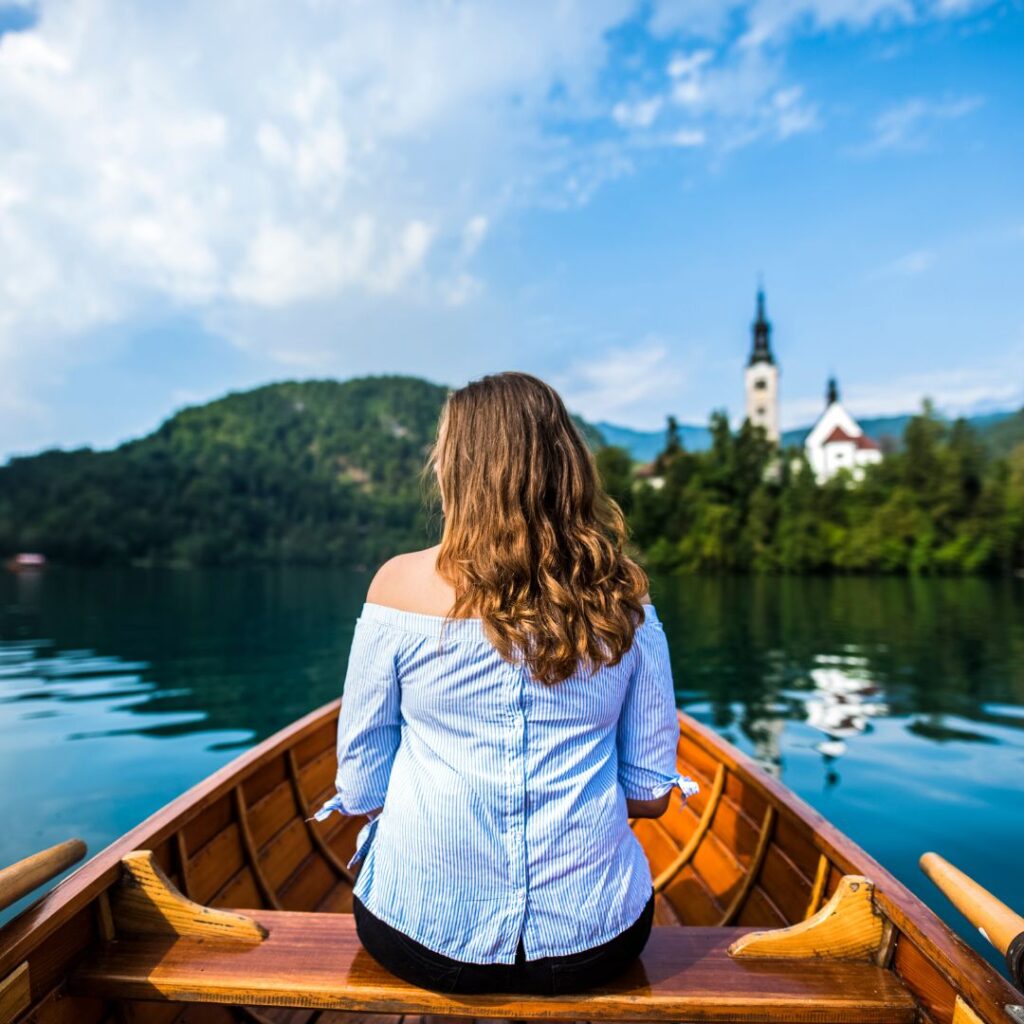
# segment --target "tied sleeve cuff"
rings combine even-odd
[[[341,799],[340,794],[337,794],[330,798],[314,813],[313,818],[307,820],[314,820],[318,822],[322,822],[328,819],[332,812],[337,812],[344,816],[352,816],[352,812],[345,807]]]
[[[671,776],[661,775],[648,771],[636,774],[643,776],[622,780],[624,793],[628,799],[641,800],[654,800],[662,797],[674,788],[678,788],[684,801],[700,792],[700,786],[688,776],[677,774]]]
[[[356,839],[355,852],[346,866],[350,870],[365,858],[374,837],[380,814],[376,813],[367,815],[368,821],[360,830]],[[344,806],[339,793],[325,802],[321,808],[308,820],[321,822],[325,820],[335,811],[345,816],[355,816]]]
[[[340,794],[336,794],[325,802],[308,821],[322,822],[328,819],[331,813],[335,812],[347,817],[367,817],[371,822],[379,816],[379,811],[375,813],[356,809],[346,806]]]
[[[694,796],[700,792],[700,786],[688,776],[677,775],[673,783],[679,788],[684,801],[690,797]]]

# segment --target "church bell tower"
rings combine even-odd
[[[770,347],[771,326],[765,315],[765,298],[763,288],[759,288],[757,295],[757,315],[752,327],[753,345],[745,372],[746,406],[746,415],[753,425],[763,427],[769,440],[777,444],[780,436],[779,425],[779,395],[778,386],[779,370]]]

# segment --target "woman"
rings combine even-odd
[[[508,372],[483,378],[449,395],[431,457],[445,518],[440,546],[391,559],[373,579],[353,640],[339,721],[337,793],[318,814],[369,815],[352,862],[363,861],[353,894],[356,926],[363,945],[382,965],[413,984],[442,991],[554,994],[584,990],[615,975],[635,959],[648,939],[654,911],[650,868],[627,818],[661,816],[674,786],[687,795],[697,787],[675,773],[678,728],[666,639],[648,598],[646,574],[623,552],[625,525],[621,512],[600,486],[593,459],[556,391],[532,376]]]

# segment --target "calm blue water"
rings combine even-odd
[[[1024,660],[1024,582],[976,580],[776,579],[682,579],[654,580],[652,592],[668,631],[680,706],[755,756],[919,893],[978,948],[984,948],[918,871],[916,859],[926,849],[938,850],[1019,909],[1024,909]],[[352,627],[368,582],[366,575],[331,570],[51,570],[39,575],[0,573],[0,865],[76,834],[95,852],[238,752],[339,693]]]

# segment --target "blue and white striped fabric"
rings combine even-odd
[[[685,796],[697,791],[695,784],[675,771],[679,731],[666,638],[654,608],[649,606],[631,649],[617,666],[581,672],[552,687],[533,680],[524,667],[503,660],[486,638],[480,619],[453,620],[366,603],[357,623],[349,660],[338,732],[337,794],[317,813],[320,820],[334,810],[353,815],[384,809],[361,833],[357,857],[365,857],[354,892],[373,914],[432,950],[460,961],[513,964],[521,936],[527,960],[582,951],[611,939],[637,919],[651,894],[652,880],[645,854],[627,822],[626,798],[656,799],[678,786]]]

